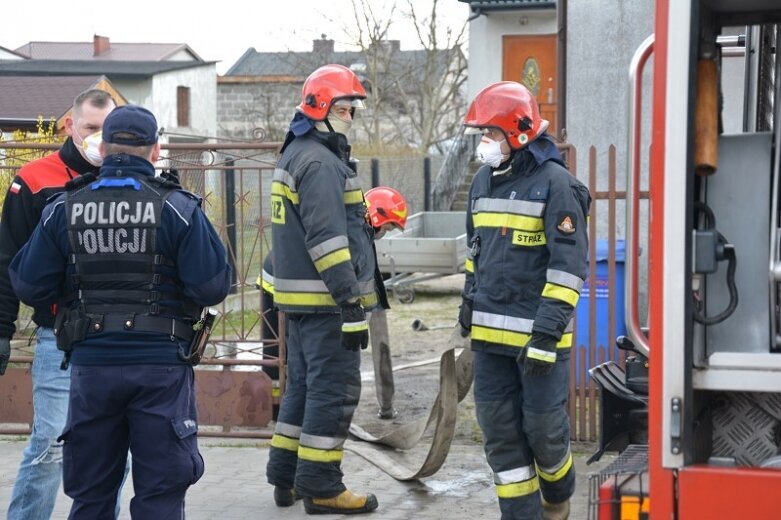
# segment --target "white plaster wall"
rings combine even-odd
[[[158,74],[152,79],[153,87],[152,96],[148,107],[155,113],[160,127],[179,133],[203,136],[215,136],[217,129],[217,76],[215,64],[206,64],[202,66]],[[177,127],[177,89],[180,86],[190,87],[190,127]]]
[[[502,39],[504,35],[532,35],[555,34],[557,27],[556,12],[553,8],[545,10],[527,10],[490,12],[480,16],[470,22],[469,29],[468,100],[471,102],[475,95],[487,85],[502,80],[502,63],[503,58]]]

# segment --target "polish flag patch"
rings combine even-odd
[[[10,187],[9,191],[12,193],[16,194],[20,191],[21,187],[21,186],[19,183],[13,182]]]

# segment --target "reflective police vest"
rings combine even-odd
[[[69,261],[73,273],[70,277],[71,303],[71,323],[81,323],[80,330],[70,330],[72,342],[83,340],[85,334],[123,330],[164,333],[188,342],[192,336],[192,323],[196,320],[200,309],[177,288],[181,285],[170,277],[174,263],[156,252],[156,241],[166,198],[175,190],[164,181],[148,181],[136,176],[102,177],[90,184],[67,191],[65,201],[68,236],[72,251]]]

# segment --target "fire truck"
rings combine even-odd
[[[619,347],[633,351],[624,368],[609,362],[590,370],[601,389],[601,450],[620,450],[620,456],[594,480],[590,515],[599,519],[781,519],[781,171],[781,62],[776,51],[781,40],[781,0],[656,0],[655,33],[638,49],[630,69],[630,126],[627,181],[626,337],[619,338]],[[647,316],[641,318],[638,257],[640,166],[649,153]],[[641,146],[643,69],[653,58],[649,150]],[[726,61],[737,52],[743,56],[738,72]]]

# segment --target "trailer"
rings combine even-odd
[[[385,287],[393,292],[394,296],[402,303],[411,303],[415,296],[413,284],[429,279],[463,272],[467,251],[465,224],[466,220],[465,212],[420,212],[409,216],[405,231],[393,230],[375,242],[376,246],[378,266],[385,279]]]

